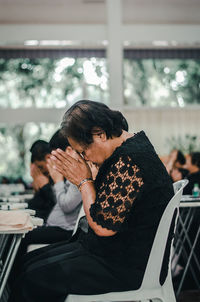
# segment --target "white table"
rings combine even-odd
[[[176,291],[176,295],[178,296],[182,288],[188,270],[190,270],[192,276],[196,284],[198,289],[200,289],[200,255],[196,255],[195,250],[196,244],[199,239],[200,231],[200,218],[198,224],[197,222],[196,232],[193,239],[189,236],[189,232],[194,221],[195,213],[198,208],[200,209],[200,198],[196,198],[189,196],[184,196],[184,194],[180,204],[180,213],[177,226],[175,237],[174,252],[174,256],[176,252],[177,260],[181,257],[184,261],[184,266],[182,274]],[[174,270],[177,268],[175,266]]]
[[[0,200],[2,200],[4,202],[15,203],[19,203],[23,202],[23,203],[33,198],[33,194],[22,194],[20,195],[12,195],[4,196],[0,196]]]
[[[15,231],[15,233],[11,232],[0,232],[0,299],[2,298],[1,302],[4,299],[3,294],[8,277],[14,261],[16,255],[21,241],[23,237],[27,232],[27,230],[20,231],[19,229],[19,231]]]
[[[29,230],[23,229],[25,230],[5,231],[0,232],[0,302],[6,302],[8,298],[9,295],[8,290],[7,281],[19,247],[22,239]],[[43,219],[37,217],[31,216],[30,218],[33,225],[33,227],[42,226],[43,224]],[[31,210],[26,210],[20,210],[23,211],[29,212],[30,215],[35,215],[35,211]]]

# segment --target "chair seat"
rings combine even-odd
[[[66,298],[65,302],[122,302],[129,301],[133,302],[144,301],[142,302],[149,301],[150,299],[154,302],[159,301],[167,301],[174,302],[176,301],[175,297],[171,296],[168,300],[165,300],[162,292],[161,289],[147,290],[149,289],[143,290],[145,289],[141,289],[132,291],[116,292],[112,292],[104,294],[94,295],[75,295],[71,294]]]
[[[47,246],[49,244],[32,244],[28,246],[27,249],[27,253],[37,249],[40,248]]]

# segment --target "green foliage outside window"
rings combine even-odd
[[[200,104],[200,60],[195,60],[189,59],[185,60],[177,59],[154,59],[132,60],[125,59],[124,62],[124,91],[125,103],[129,105],[142,106],[144,105],[152,107],[164,106],[169,107],[182,107],[195,104]]]
[[[72,58],[54,59],[47,58],[39,59],[23,59],[0,59],[0,107],[4,108],[37,107],[49,108],[50,107],[61,108],[71,104],[78,100],[83,98],[101,101],[108,102],[108,78],[105,59],[91,58],[92,59],[80,58],[76,59]]]
[[[58,129],[59,125],[48,123],[28,123],[24,125],[7,126],[9,125],[0,124],[0,181],[2,176],[8,177],[11,181],[15,181],[18,177],[22,177],[26,181],[31,181],[30,172],[29,166],[30,166],[30,154],[29,150],[34,141],[38,139],[42,139],[48,141],[57,129]]]

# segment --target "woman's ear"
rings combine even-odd
[[[103,132],[99,133],[99,136],[102,141],[106,141],[107,139],[107,137],[105,131],[101,131]]]
[[[107,139],[107,137],[105,131],[98,127],[95,127],[95,129],[94,127],[92,131],[93,139],[96,137],[96,138],[100,138],[102,141],[106,141]]]

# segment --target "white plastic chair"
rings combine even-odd
[[[182,187],[183,183],[185,183],[184,188],[188,183],[190,181],[185,182],[186,179],[184,179],[173,183],[174,194],[175,193],[176,194],[178,190]]]
[[[104,294],[94,295],[77,295],[71,294],[66,298],[65,302],[79,302],[120,301],[150,301],[176,302],[175,296],[172,283],[171,270],[171,265],[168,266],[168,273],[165,281],[163,285],[160,285],[159,279],[166,245],[169,232],[173,216],[176,209],[178,210],[182,194],[183,189],[189,181],[187,180],[182,180],[176,183],[177,191],[167,206],[163,214],[159,224],[150,254],[144,276],[141,286],[138,290],[134,290],[121,292],[112,292]],[[178,214],[176,217],[175,224],[176,225]],[[171,261],[171,252],[170,254],[170,263]],[[173,239],[171,245],[172,247]]]
[[[73,232],[72,236],[73,235],[76,233],[76,232],[78,228],[79,222],[80,219],[86,215],[84,211],[83,205],[82,205],[79,212],[78,217],[76,221],[76,222]]]
[[[177,276],[183,268],[183,267],[178,264],[179,257],[178,256],[175,252],[174,246],[172,246],[172,255],[173,255],[171,264],[172,276],[173,277]],[[176,192],[180,189],[182,185],[182,181],[176,181],[178,182],[174,182],[173,185],[174,192],[176,195]],[[183,181],[185,181],[184,179]]]

